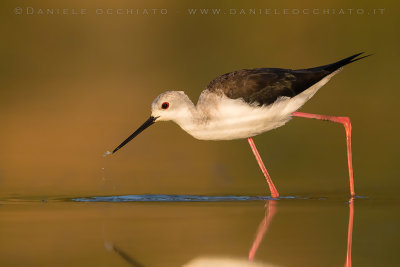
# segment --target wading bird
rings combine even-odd
[[[293,117],[299,117],[330,121],[343,124],[346,132],[348,166],[351,197],[355,195],[353,177],[351,142],[351,125],[349,117],[339,117],[313,114],[297,112],[314,94],[346,65],[368,56],[358,57],[363,53],[359,53],[334,63],[313,68],[293,70],[289,69],[269,68],[244,69],[224,74],[214,79],[201,94],[196,106],[183,91],[167,91],[156,97],[152,104],[150,118],[123,142],[111,152],[105,154],[113,154],[148,127],[156,122],[163,121],[174,121],[185,131],[195,138],[202,140],[230,140],[247,138],[253,153],[266,179],[273,198],[280,197],[262,160],[253,141],[252,137],[284,125]]]

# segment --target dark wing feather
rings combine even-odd
[[[227,73],[216,78],[208,85],[206,89],[212,92],[222,91],[228,97],[234,99],[241,98],[248,103],[257,103],[260,105],[268,105],[274,102],[278,98],[284,96],[289,97],[293,97],[307,89],[331,73],[343,66],[360,59],[352,60],[361,54],[361,53],[331,64],[314,68],[294,70],[289,69],[269,68],[245,69]]]

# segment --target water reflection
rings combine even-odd
[[[266,209],[264,218],[260,224],[255,238],[249,252],[248,259],[251,261],[253,261],[260,244],[268,230],[271,222],[276,212],[276,206],[277,204],[275,200],[269,200],[271,201],[267,201],[266,206],[265,204]]]
[[[237,258],[234,256],[219,256],[221,255],[207,256],[202,255],[200,250],[200,256],[193,258],[182,266],[221,266],[223,263],[223,266],[273,266],[268,263],[257,261],[256,256],[258,250],[262,242],[268,242],[265,237],[271,226],[278,210],[279,206],[286,204],[279,199],[265,200],[265,207],[264,216],[262,220],[259,224],[253,241],[249,249],[248,256],[247,258]],[[347,241],[347,245],[346,258],[344,266],[347,267],[352,267],[352,239],[354,220],[354,198],[351,198],[348,203],[349,212],[348,218]],[[135,267],[146,266],[148,265],[144,262],[138,261],[133,254],[131,255],[119,246],[107,241],[105,244],[106,249],[115,253],[128,264]],[[196,201],[225,201],[233,196],[226,198],[213,197],[209,199],[195,197]],[[187,201],[194,200],[191,198],[188,200],[187,196],[182,196],[178,198],[181,202],[183,198]],[[236,199],[242,201],[248,197]]]
[[[244,267],[248,266],[255,267],[272,267],[277,266],[260,262],[253,262],[253,260],[249,261],[245,259],[228,257],[198,257],[192,260],[191,260],[183,265],[183,267],[198,267],[215,266]],[[140,263],[125,251],[120,248],[114,244],[109,242],[104,243],[106,250],[114,252],[124,260],[128,265],[135,267],[142,267],[146,266]]]
[[[255,257],[257,251],[263,239],[266,234],[275,215],[277,211],[277,200],[268,200],[265,206],[266,208],[265,215],[259,226],[254,240],[249,252],[248,257],[249,261],[253,261]],[[351,257],[353,228],[354,218],[354,197],[351,197],[348,203],[349,205],[348,231],[347,234],[347,246],[345,267],[352,267],[352,261]]]
[[[229,267],[277,267],[277,265],[274,265],[266,263],[249,261],[246,259],[227,257],[201,257],[193,259],[189,262],[184,264],[183,267],[218,267],[224,266]]]
[[[127,263],[131,266],[136,267],[144,267],[144,265],[143,265],[126,252],[114,244],[109,242],[105,242],[104,244],[105,248],[109,251],[113,251],[114,252],[118,255]]]
[[[262,196],[237,196],[233,195],[219,196],[195,195],[176,195],[154,194],[146,194],[144,195],[132,195],[110,196],[100,196],[80,198],[76,198],[71,200],[78,202],[225,202],[248,201],[257,201],[261,200],[272,199],[270,197]],[[285,197],[288,198],[295,198],[293,197]]]
[[[354,199],[352,196],[349,201],[349,214],[348,229],[347,248],[347,253],[345,267],[351,267],[352,265],[351,255],[352,245],[353,226],[354,218]]]

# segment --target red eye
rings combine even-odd
[[[163,102],[161,106],[162,108],[163,109],[167,109],[169,107],[169,103],[168,102],[164,102],[164,104]]]

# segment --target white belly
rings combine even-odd
[[[324,85],[330,80],[330,78],[340,71],[340,68],[295,97],[280,97],[272,104],[265,106],[250,105],[241,99],[231,99],[224,96],[220,96],[204,91],[200,97],[197,106],[198,111],[203,114],[205,119],[199,119],[181,124],[178,123],[183,129],[194,137],[201,140],[226,140],[239,139],[251,137],[276,128],[282,126],[291,119],[292,113],[299,109]]]
[[[251,137],[276,128],[281,126],[291,119],[291,114],[292,112],[282,109],[290,100],[288,97],[280,100],[274,104],[266,107],[250,106],[241,100],[235,100],[227,99],[227,101],[222,101],[218,107],[212,112],[214,113],[212,117],[203,123],[197,124],[192,127],[186,127],[183,129],[194,137],[201,140],[226,140],[239,139]]]

